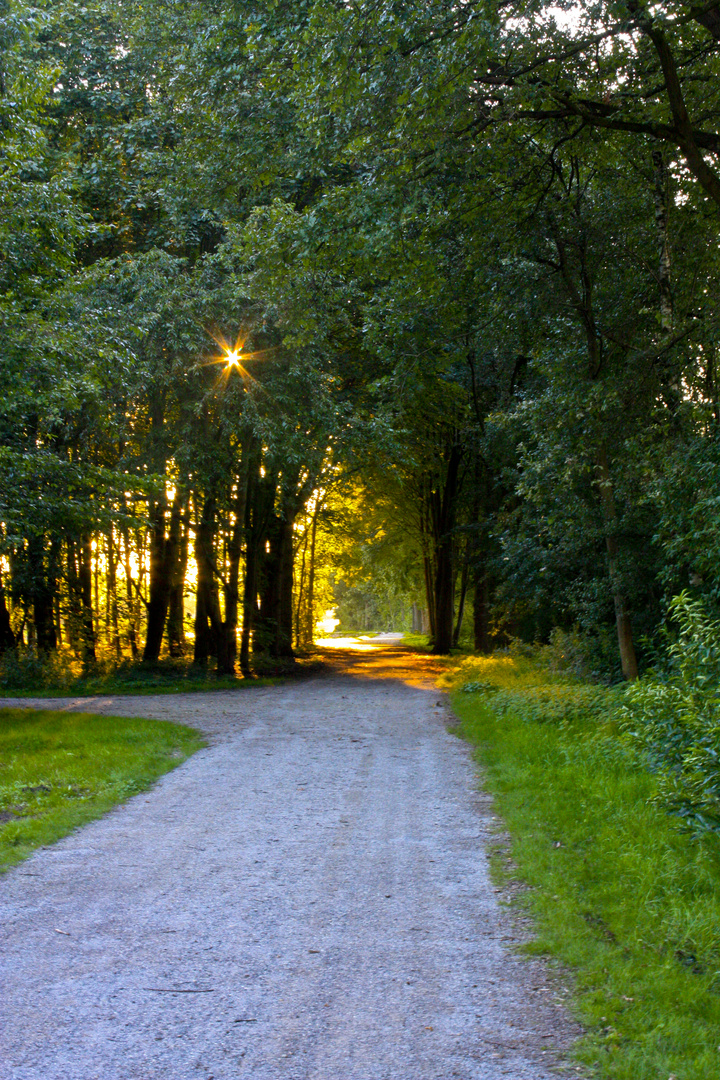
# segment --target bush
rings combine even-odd
[[[651,673],[627,689],[622,713],[623,725],[660,777],[660,797],[671,810],[684,818],[694,831],[720,831],[720,624],[707,615],[701,602],[691,600],[686,592],[672,600],[670,614],[678,626],[678,637],[668,648],[668,662],[665,670]]]
[[[548,644],[536,646],[534,655],[538,663],[552,672],[564,673],[575,677],[608,683],[618,682],[623,678],[619,661],[616,636],[606,627],[599,627],[594,634],[583,632],[577,627],[569,631],[557,627],[552,630]]]
[[[707,615],[701,603],[683,593],[670,604],[670,614],[678,633],[667,649],[664,669],[653,671],[632,685],[613,689],[573,679],[574,657],[572,636],[563,635],[548,646],[486,657],[469,657],[448,677],[448,683],[463,692],[480,694],[497,718],[517,717],[525,722],[550,723],[557,726],[589,724],[588,737],[594,737],[597,752],[606,757],[613,753],[638,755],[658,777],[656,801],[682,818],[694,832],[720,832],[720,623]]]
[[[31,649],[20,646],[0,654],[0,688],[4,690],[41,691],[50,689],[69,691],[80,675],[81,665],[67,654],[62,652],[46,654],[38,654]]]

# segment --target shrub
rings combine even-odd
[[[720,623],[707,615],[701,603],[683,593],[670,604],[670,614],[677,628],[677,636],[668,647],[664,669],[655,670],[630,686],[612,689],[574,679],[560,663],[547,664],[551,656],[568,655],[566,639],[527,654],[519,653],[467,658],[447,681],[464,692],[481,695],[491,712],[500,718],[515,716],[526,722],[549,723],[559,726],[588,724],[587,736],[595,739],[597,752],[606,757],[615,753],[637,755],[658,777],[656,801],[681,817],[694,832],[720,832]]]
[[[608,683],[616,682],[622,679],[616,640],[612,632],[606,627],[598,627],[594,634],[583,632],[576,627],[568,631],[556,626],[552,631],[548,643],[535,647],[535,658],[539,664],[552,672],[558,672],[581,678]]]
[[[62,652],[46,654],[37,654],[34,650],[20,646],[0,654],[0,687],[4,690],[70,690],[79,676],[81,665],[66,653]]]
[[[668,662],[664,671],[651,673],[627,689],[622,714],[623,725],[660,777],[660,797],[672,811],[684,818],[695,831],[720,831],[720,624],[707,615],[701,602],[691,600],[685,591],[671,602],[670,613],[678,627],[678,636],[668,649]]]

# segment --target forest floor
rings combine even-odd
[[[542,961],[517,955],[527,930],[509,914],[489,876],[487,849],[497,842],[499,824],[489,798],[480,791],[469,747],[447,730],[454,720],[433,682],[440,670],[432,657],[362,640],[353,648],[327,648],[325,674],[283,685],[209,694],[24,701],[22,705],[172,720],[202,730],[209,744],[152,788],[10,870],[0,882],[0,941],[4,1020],[0,1034],[0,1080],[375,1080],[544,1080],[571,1073],[562,1056],[579,1032],[562,1005],[567,990]]]

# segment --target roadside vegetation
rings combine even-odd
[[[197,666],[189,656],[178,658],[165,657],[152,664],[138,664],[129,659],[118,662],[113,658],[102,659],[88,670],[69,649],[41,655],[30,649],[17,648],[0,655],[0,698],[83,696],[99,694],[150,694],[242,689],[272,684],[287,678],[301,677],[316,669],[318,662],[314,652],[307,650],[289,662],[279,658],[257,658],[251,675],[218,674],[216,670]]]
[[[201,736],[191,728],[166,722],[48,711],[0,709],[0,872],[27,857],[35,848],[55,842],[79,826],[97,818],[115,805],[150,787],[160,776],[179,765],[204,744]]]
[[[693,603],[682,597],[674,606],[681,627],[665,667],[626,690],[589,683],[547,665],[547,650],[524,656],[468,657],[447,676],[462,736],[474,744],[486,783],[509,834],[509,845],[499,836],[493,860],[496,879],[526,884],[513,900],[532,916],[537,933],[527,948],[554,958],[572,972],[577,1014],[587,1031],[576,1053],[595,1074],[613,1080],[716,1080],[720,1040],[720,816],[718,812],[718,627]]]

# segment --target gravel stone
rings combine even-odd
[[[174,720],[204,731],[211,744],[145,792],[21,864],[0,879],[0,1080],[491,1080],[545,1080],[570,1073],[562,1054],[579,1032],[559,1004],[563,989],[539,960],[520,958],[513,950],[523,932],[500,904],[488,874],[486,847],[497,833],[491,801],[481,794],[468,747],[447,731],[448,713],[422,664],[391,645],[370,652],[338,652],[334,673],[282,686],[198,694],[2,702],[8,704]]]

